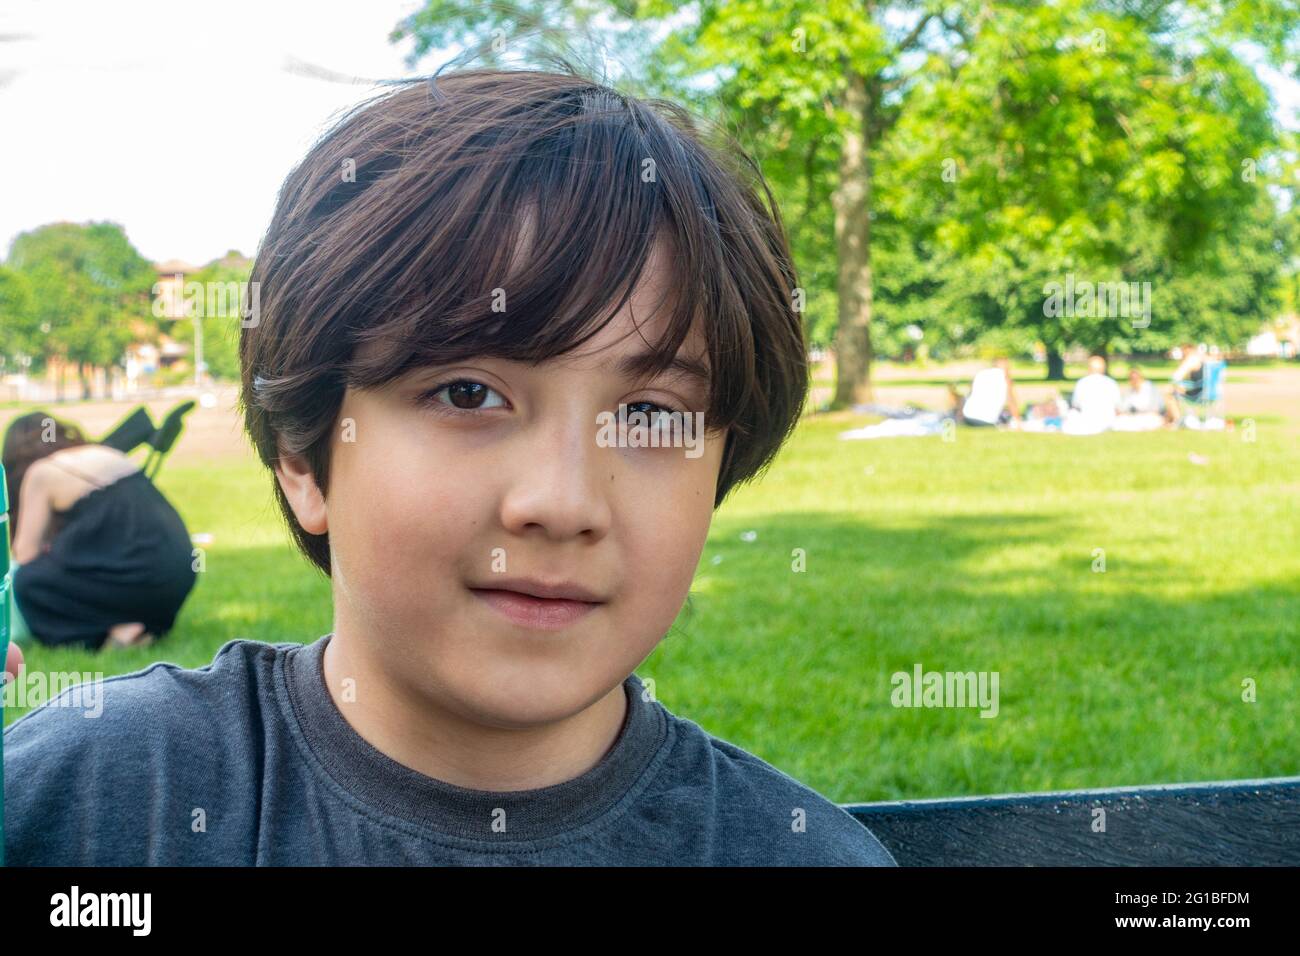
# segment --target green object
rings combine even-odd
[[[11,582],[7,491],[3,465],[0,465],[0,663],[7,660],[10,629]],[[3,787],[4,772],[3,759],[3,695],[0,693],[0,866],[4,865],[4,810]]]
[[[9,583],[6,601],[9,618],[9,641],[16,644],[22,645],[32,637],[31,632],[16,601],[16,576],[21,565],[16,562],[11,562],[9,570]]]

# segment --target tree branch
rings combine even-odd
[[[965,44],[969,46],[971,40],[970,36],[963,25],[961,24],[959,19],[954,19],[954,22],[949,23],[947,19],[941,16],[940,23],[946,30],[959,36]]]
[[[927,13],[921,19],[915,27],[900,43],[898,47],[898,52],[904,52],[915,45],[927,24],[934,18],[935,14],[931,13]]]

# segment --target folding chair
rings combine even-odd
[[[1179,396],[1187,404],[1199,410],[1204,421],[1212,417],[1222,418],[1223,394],[1223,383],[1226,371],[1226,361],[1219,359],[1206,361],[1203,366],[1201,388],[1197,397]]]
[[[139,406],[130,413],[98,443],[128,454],[142,445],[147,445],[149,449],[143,468],[147,476],[152,479],[161,467],[162,460],[174,445],[182,430],[182,419],[196,404],[191,400],[180,404],[171,410],[159,425],[155,426],[145,406]]]
[[[145,406],[141,404],[125,418],[98,443],[128,454],[136,448],[152,439],[157,429]]]
[[[149,442],[151,449],[146,459],[144,470],[146,476],[153,480],[160,468],[163,460],[173,447],[182,430],[184,416],[193,409],[196,404],[194,400],[188,400],[175,407],[167,414]]]

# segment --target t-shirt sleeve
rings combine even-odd
[[[208,669],[187,670],[159,662],[142,671],[76,685],[23,716],[4,731],[5,865],[132,866],[228,860],[243,840],[229,841],[235,832],[248,839],[250,822],[241,814],[241,795],[246,789],[222,771],[233,763],[220,727],[232,687],[204,676]]]
[[[718,756],[717,779],[724,803],[720,808],[720,818],[727,840],[739,855],[736,864],[758,866],[898,866],[895,858],[873,833],[844,809],[777,768],[729,742],[714,738],[712,743]]]
[[[78,684],[21,717],[4,731],[4,805],[5,864],[11,866],[70,866],[103,864],[127,847],[106,847],[105,840],[132,831],[153,784],[146,776],[138,739],[145,727],[131,694],[118,695],[113,680]],[[117,859],[124,864],[135,862],[127,854]],[[135,788],[124,786],[129,779],[135,779]]]

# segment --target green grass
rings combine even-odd
[[[914,438],[840,443],[841,422],[807,421],[767,480],[730,500],[717,517],[697,582],[696,611],[642,668],[658,677],[660,699],[713,731],[757,752],[840,801],[1269,776],[1297,772],[1300,669],[1295,658],[1300,636],[1300,451],[1281,431],[1261,425],[1254,444],[1224,433],[1160,432],[1089,437],[960,431],[955,442]],[[974,710],[894,709],[889,676],[919,663],[927,670],[1000,672],[1000,716],[982,720]],[[1249,676],[1260,690],[1257,704],[1241,702],[1241,681]],[[807,553],[806,572],[790,570],[796,547]],[[1105,572],[1093,572],[1097,548],[1105,551]]]
[[[160,658],[194,668],[210,662],[220,645],[235,638],[251,638],[268,642],[309,641],[332,629],[329,582],[290,549],[287,534],[271,497],[270,480],[253,458],[224,459],[209,466],[183,466],[169,459],[156,482],[181,513],[192,534],[212,533],[213,543],[202,546],[204,567],[174,629],[155,647],[100,653],[46,647],[29,641],[23,647],[28,670],[103,672],[104,676],[134,671]],[[6,708],[6,723],[18,718],[25,708]]]
[[[953,442],[918,438],[841,442],[836,435],[866,419],[807,418],[762,482],[740,488],[716,515],[687,608],[669,635],[638,670],[668,708],[765,759],[837,802],[1271,776],[1300,771],[1300,519],[1300,447],[1284,425],[1260,415],[1256,442],[1238,433],[1161,432],[1077,437],[962,430]],[[330,630],[329,584],[293,553],[272,501],[270,480],[250,458],[187,468],[169,460],[159,481],[194,531],[216,536],[205,549],[206,567],[176,629],[157,647],[103,656],[27,645],[31,670],[130,672],[160,658],[199,667],[227,640],[310,641]],[[919,663],[927,670],[999,672],[1000,713],[985,720],[973,709],[896,709],[890,704],[890,675]],[[1257,684],[1258,702],[1241,701],[1245,678]],[[806,553],[806,571],[792,571],[794,549]],[[1105,549],[1105,572],[1094,572],[1095,549]]]

